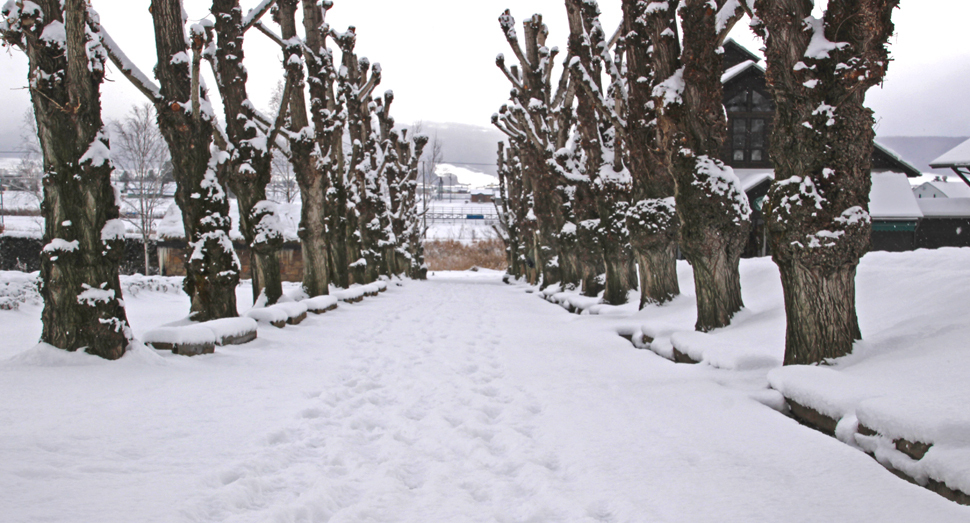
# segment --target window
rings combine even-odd
[[[744,90],[731,97],[725,104],[725,108],[729,113],[746,112],[772,112],[774,109],[771,100],[766,96],[757,91],[749,90]]]
[[[767,151],[769,133],[774,110],[773,102],[768,95],[751,86],[745,87],[738,85],[735,89],[725,93],[725,107],[729,120],[729,138],[726,144],[726,158],[730,159],[732,165],[758,167],[767,166],[769,159]]]
[[[766,135],[766,118],[747,118],[735,117],[730,119],[730,141],[731,151],[730,156],[733,162],[742,163],[762,163],[767,161],[767,155],[765,149],[767,144]]]

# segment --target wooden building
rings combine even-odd
[[[752,208],[752,231],[744,256],[760,256],[767,254],[766,235],[761,211],[764,198],[773,179],[773,167],[768,152],[769,139],[775,108],[766,84],[765,71],[758,63],[760,58],[731,39],[724,43],[722,82],[724,86],[723,98],[728,121],[728,137],[724,146],[723,158],[727,164],[734,168],[741,181]],[[887,178],[875,183],[883,189],[875,198],[894,202],[890,215],[880,215],[878,209],[871,209],[873,221],[872,250],[909,250],[915,248],[915,233],[919,216],[916,204],[908,205],[905,213],[898,212],[903,199],[912,197],[911,192],[901,193],[906,187],[898,183],[898,179]],[[871,162],[872,173],[900,173],[908,177],[919,177],[921,172],[887,147],[877,142],[873,150]]]

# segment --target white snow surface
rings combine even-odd
[[[871,174],[872,182],[869,209],[870,215],[875,219],[915,220],[923,216],[909,181],[905,174],[899,173],[886,172]]]
[[[519,285],[502,285],[498,271],[435,273],[428,282],[382,282],[388,291],[283,329],[262,327],[253,343],[217,348],[215,354],[187,358],[136,345],[116,363],[35,343],[40,332],[39,303],[0,313],[4,335],[0,340],[0,514],[8,521],[193,522],[341,521],[346,522],[589,522],[968,521],[970,510],[899,479],[862,452],[803,426],[765,406],[778,406],[777,394],[767,389],[766,369],[727,370],[708,365],[676,365],[648,350],[636,350],[616,333],[650,332],[659,339],[692,330],[694,304],[689,266],[680,265],[682,295],[664,307],[601,306],[601,314],[572,315]],[[970,283],[970,248],[867,255],[859,269],[860,320],[866,340],[831,371],[898,387],[930,400],[936,379],[964,406],[969,357],[961,346],[970,334],[963,291]],[[779,358],[785,323],[777,271],[768,259],[742,261],[745,308],[733,324],[696,345],[732,336],[748,354]],[[180,293],[144,291],[124,299],[135,336],[186,316],[189,299]],[[252,304],[250,287],[241,284],[236,292],[242,312]],[[960,454],[953,443],[948,457]]]
[[[498,185],[498,177],[485,173],[479,172],[463,167],[445,163],[436,165],[435,174],[442,177],[450,175],[455,176],[459,184],[467,185],[471,188],[481,188]]]
[[[970,138],[942,155],[930,163],[931,167],[938,166],[947,167],[958,166],[970,166]]]

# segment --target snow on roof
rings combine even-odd
[[[937,189],[941,192],[948,198],[970,198],[970,186],[961,181],[956,182],[942,181],[931,181],[923,183],[921,186],[929,185]]]
[[[887,172],[885,173],[873,173],[869,208],[870,215],[873,219],[890,220],[915,220],[923,216],[906,174]]]
[[[750,68],[755,67],[763,73],[764,69],[752,60],[747,60],[736,65],[728,69],[723,73],[721,78],[722,84],[728,82]]]
[[[876,140],[874,140],[873,143],[874,147],[890,157],[897,162],[910,171],[907,175],[918,177],[921,173],[920,169],[907,161],[897,152]]]
[[[759,169],[734,169],[734,173],[740,179],[742,190],[746,192],[757,186],[766,180],[774,180],[774,174],[773,170]]]
[[[917,203],[925,217],[942,218],[970,218],[970,197],[964,198],[926,198],[918,199]]]
[[[943,167],[970,167],[970,138],[942,155],[930,163],[930,166],[934,168]]]

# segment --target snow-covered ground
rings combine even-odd
[[[798,424],[765,405],[777,400],[766,387],[770,361],[733,369],[673,363],[648,350],[636,350],[616,332],[647,325],[661,341],[663,313],[677,331],[692,304],[690,279],[681,279],[685,295],[665,309],[598,308],[599,315],[573,315],[518,286],[502,285],[499,272],[434,273],[429,282],[392,282],[387,292],[281,329],[260,325],[258,339],[246,345],[219,347],[216,354],[187,358],[139,348],[116,362],[32,346],[40,333],[39,306],[29,299],[16,310],[0,310],[0,521],[194,522],[388,522],[557,521],[622,522],[969,521],[970,510],[895,477],[861,451]],[[967,317],[960,268],[970,263],[970,249],[867,256],[860,271],[860,312],[868,345],[854,364],[900,354],[913,360],[925,336],[933,342],[968,337],[944,310]],[[737,330],[764,331],[749,343],[777,352],[773,298],[755,296],[778,290],[765,260],[744,261],[745,310]],[[125,296],[135,335],[185,316],[188,301],[162,278]],[[955,350],[936,369],[966,375]],[[2,272],[0,281],[22,287],[28,276]],[[240,310],[251,306],[250,288],[239,286]]]

